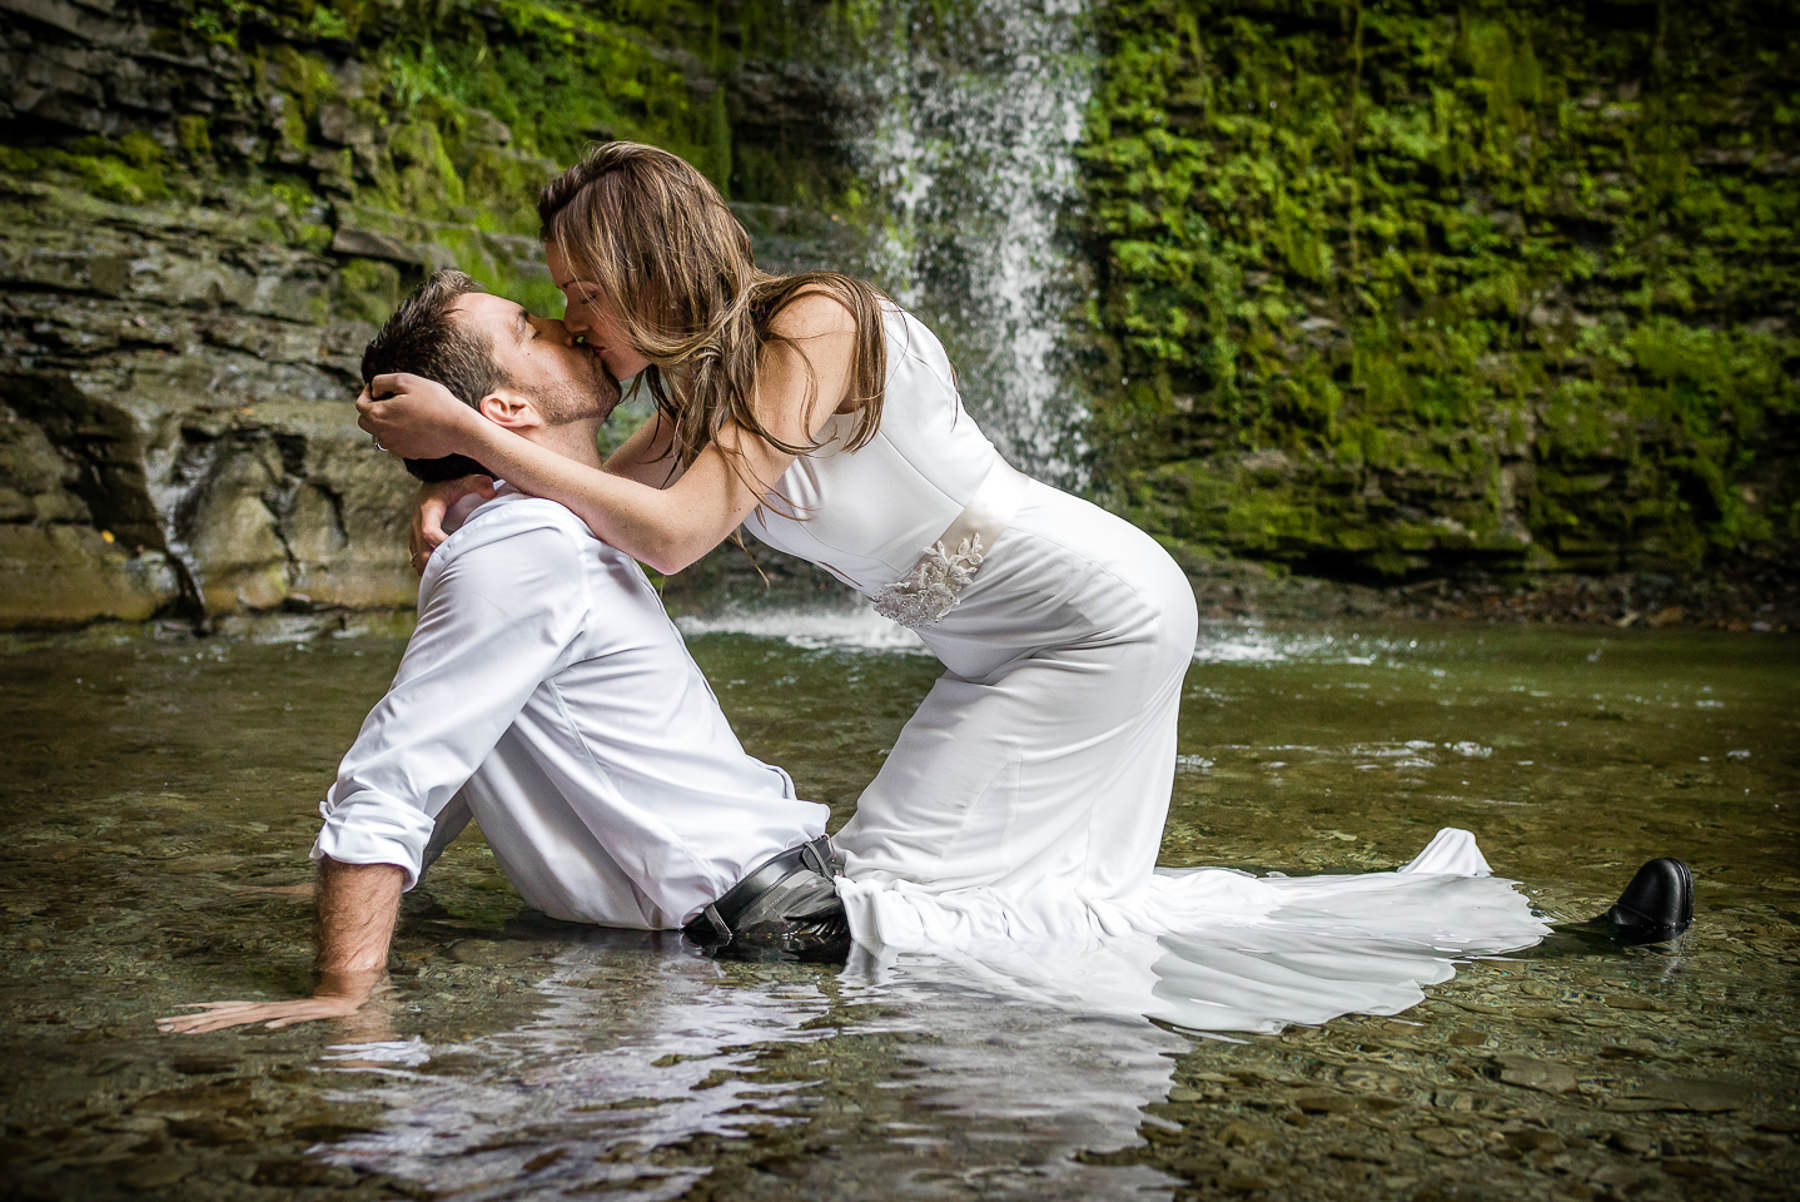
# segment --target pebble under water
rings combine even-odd
[[[1498,874],[1515,879],[1552,921],[1599,912],[1646,857],[1680,854],[1696,872],[1696,926],[1676,944],[1621,950],[1563,935],[1515,957],[1471,963],[1410,1010],[1264,1034],[1188,1034],[1146,1021],[1099,1017],[914,962],[878,972],[706,961],[676,935],[568,927],[524,911],[477,836],[463,839],[406,901],[388,994],[350,1023],[160,1036],[151,1021],[191,1001],[293,996],[310,990],[309,848],[329,774],[397,663],[401,642],[374,634],[209,640],[106,631],[0,642],[0,722],[4,722],[4,973],[0,980],[0,1195],[25,1198],[1034,1198],[1254,1196],[1321,1198],[1756,1198],[1783,1194],[1800,1168],[1800,1030],[1794,1026],[1800,914],[1800,646],[1787,637],[1668,631],[1374,624],[1204,627],[1190,676],[1164,863],[1303,873],[1393,868],[1447,825],[1473,830]],[[784,767],[841,822],[936,670],[903,634],[845,614],[772,614],[692,623],[689,642],[749,750]]]

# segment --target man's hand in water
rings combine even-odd
[[[170,1033],[193,1034],[258,1023],[272,1030],[307,1021],[344,1018],[358,1011],[375,993],[385,979],[388,949],[406,877],[404,870],[392,864],[351,865],[322,860],[318,900],[318,987],[313,997],[279,1002],[233,1001],[198,1003],[199,1012],[158,1018],[158,1029]]]
[[[276,1002],[231,1000],[191,1004],[197,1012],[163,1017],[157,1020],[158,1029],[164,1033],[197,1034],[238,1026],[260,1024],[272,1030],[310,1021],[346,1018],[356,1013],[375,993],[386,973],[355,974],[366,979],[322,980],[318,991],[313,997]]]

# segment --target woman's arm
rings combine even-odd
[[[492,479],[478,474],[449,481],[421,485],[409,530],[409,552],[414,573],[422,575],[433,551],[449,537],[443,524],[450,509],[465,496],[475,494],[490,500],[495,494]],[[606,471],[657,488],[666,487],[681,476],[681,470],[668,450],[672,442],[672,424],[655,414],[643,423],[617,448],[604,465]]]
[[[640,424],[607,459],[604,466],[606,471],[653,487],[667,487],[680,477],[682,471],[671,453],[673,438],[673,424],[657,412]]]
[[[448,538],[443,522],[451,508],[464,497],[473,493],[489,500],[495,495],[493,481],[485,475],[473,475],[449,481],[421,484],[409,529],[409,553],[414,573],[422,575],[431,554]],[[680,470],[668,450],[672,440],[672,425],[657,414],[644,422],[607,459],[604,470],[657,488],[666,487],[681,475]]]
[[[763,500],[795,457],[728,422],[675,483],[663,489],[579,463],[477,416],[430,430],[420,455],[467,454],[521,490],[561,502],[583,519],[598,537],[668,575],[682,570],[726,538]],[[855,347],[855,320],[841,303],[820,292],[799,297],[776,316],[775,328],[799,345],[772,342],[764,349],[758,383],[759,419],[775,437],[794,446],[812,442],[845,399]],[[407,426],[391,422],[381,411],[397,401],[362,401],[363,423],[387,445],[406,448]],[[396,382],[384,377],[373,382],[371,392],[396,392]],[[806,410],[808,366],[816,385],[815,404]],[[656,438],[639,431],[629,441]]]

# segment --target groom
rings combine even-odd
[[[599,541],[570,510],[501,485],[432,556],[421,579],[417,625],[388,693],[367,718],[321,808],[325,820],[311,854],[319,862],[317,990],[312,998],[280,1002],[220,1002],[158,1021],[163,1030],[193,1033],[257,1021],[272,1026],[352,1014],[382,979],[400,898],[472,814],[525,902],[559,919],[647,929],[682,927],[702,946],[842,960],[850,941],[823,832],[826,807],[798,800],[785,772],[746,755],[644,574],[627,555]],[[438,271],[403,303],[364,352],[363,379],[403,371],[436,379],[488,419],[588,466],[599,467],[595,435],[620,395],[600,359],[555,322],[487,292],[460,271]],[[441,479],[478,465],[414,460],[414,475]]]

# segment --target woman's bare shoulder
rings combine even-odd
[[[776,334],[793,339],[802,339],[854,334],[857,330],[855,315],[843,299],[823,285],[801,289],[769,318],[769,329]]]

